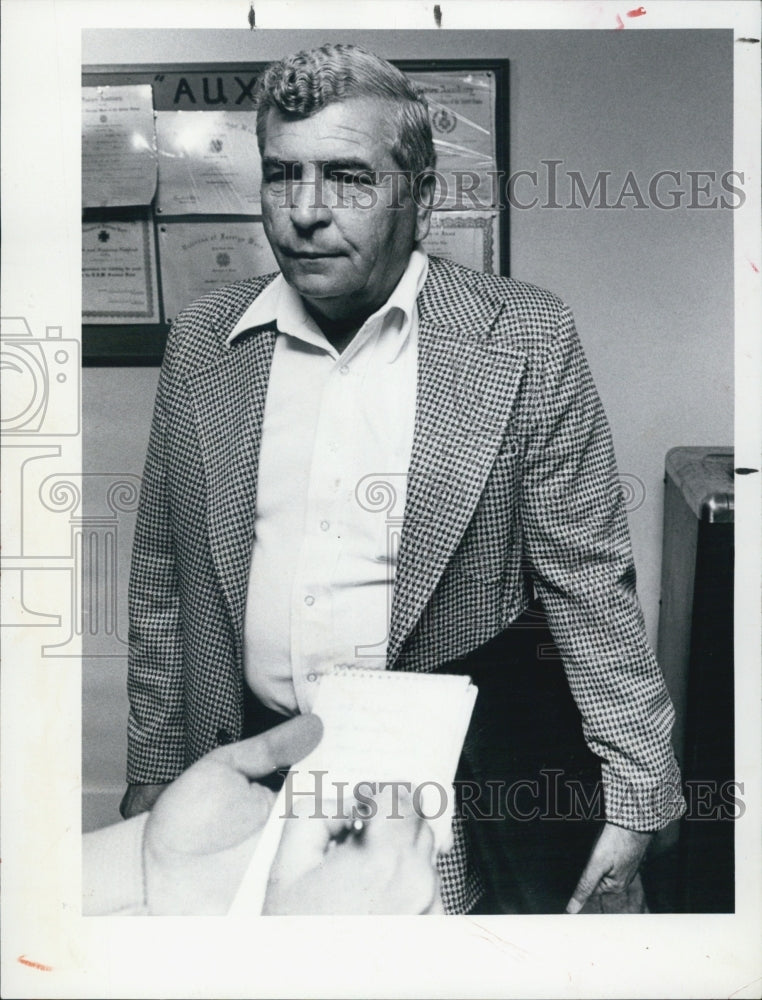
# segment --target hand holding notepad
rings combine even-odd
[[[430,822],[436,851],[447,851],[451,845],[451,824],[454,808],[453,781],[477,692],[469,677],[445,674],[423,674],[347,668],[338,668],[322,677],[313,710],[323,721],[324,733],[320,744],[291,770],[278,795],[231,910],[231,914],[261,914],[269,872],[287,822],[327,824],[337,830],[350,830],[353,818],[365,818],[370,823],[400,823],[400,813],[394,809],[400,798],[411,801],[415,812]]]

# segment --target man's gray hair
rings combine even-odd
[[[258,145],[263,152],[267,115],[272,108],[286,118],[299,119],[310,117],[329,104],[361,97],[376,97],[387,101],[390,108],[390,119],[396,126],[396,137],[391,151],[400,168],[417,178],[434,168],[436,161],[427,101],[422,93],[404,73],[382,58],[359,46],[337,43],[294,54],[271,64],[265,69],[256,86]]]

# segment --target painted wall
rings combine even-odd
[[[515,195],[524,204],[539,196],[537,207],[510,210],[511,275],[553,289],[570,304],[613,430],[620,468],[632,497],[630,523],[641,597],[650,637],[655,642],[658,620],[664,456],[675,445],[718,445],[731,443],[733,413],[733,211],[700,207],[722,193],[731,205],[739,202],[706,177],[695,182],[709,193],[692,192],[689,171],[715,171],[718,177],[732,168],[732,35],[726,31],[617,32],[424,32],[220,31],[84,32],[82,61],[87,67],[116,68],[126,64],[208,64],[267,60],[327,40],[356,41],[390,58],[509,58],[510,171],[538,171],[537,188],[526,175],[516,184]],[[157,377],[156,369],[85,369],[83,383],[85,472],[140,475]],[[85,658],[83,669],[85,829],[113,820],[123,783],[126,715],[124,655]],[[589,190],[600,171],[609,171],[607,202],[620,208],[570,207],[570,173],[577,171]],[[121,635],[126,638],[126,581],[134,515],[126,513],[119,520],[117,589]],[[654,173],[670,170],[680,175],[661,179],[655,196],[670,205],[670,190],[683,190],[682,205],[674,210],[656,208],[647,190]],[[630,172],[644,198],[619,197]],[[555,209],[543,179],[552,168],[556,173]]]

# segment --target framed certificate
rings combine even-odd
[[[412,73],[411,77],[424,93],[428,101],[437,163],[436,167],[438,184],[434,202],[437,209],[494,208],[499,200],[498,170],[496,153],[495,74],[492,70],[451,70],[443,72]]]
[[[260,159],[256,135],[256,112],[198,111],[158,111],[156,120],[159,169],[157,215],[260,215]]]
[[[159,312],[153,226],[148,217],[140,220],[98,221],[82,224],[82,314],[84,320],[110,325],[124,323],[158,323]]]
[[[82,203],[84,208],[99,208],[130,206],[148,206],[154,198],[157,181],[157,155],[154,128],[152,90],[149,84],[82,88]]]
[[[499,228],[497,212],[435,212],[432,216],[430,232],[424,244],[428,253],[445,258],[467,267],[487,273],[496,274],[499,261]]]
[[[277,264],[266,238],[261,221],[252,220],[245,222],[178,221],[163,223],[159,225],[159,244],[161,253],[163,295],[166,318],[170,321],[188,304],[220,285],[276,271]]]

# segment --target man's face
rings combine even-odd
[[[341,322],[364,318],[385,302],[404,271],[415,240],[422,240],[428,232],[429,210],[416,205],[408,181],[400,176],[400,170],[391,153],[394,140],[388,102],[371,98],[361,98],[330,104],[309,118],[289,121],[273,109],[268,114],[263,154],[262,209],[265,231],[284,276],[320,317]]]

